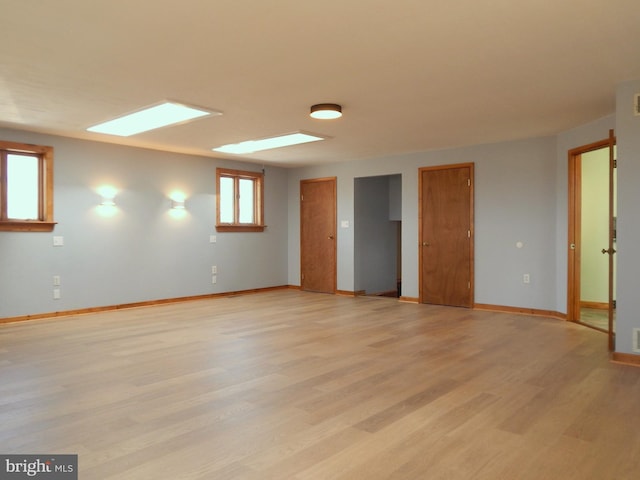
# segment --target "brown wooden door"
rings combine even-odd
[[[608,247],[603,253],[608,253],[608,343],[609,351],[615,351],[615,289],[614,280],[616,263],[614,257],[616,252],[617,228],[616,222],[617,214],[615,200],[617,195],[616,188],[617,187],[616,174],[617,161],[615,148],[616,140],[613,130],[610,130],[608,139],[609,169],[609,187],[608,191],[609,211],[609,230]]]
[[[464,164],[420,169],[420,302],[425,303],[454,306],[471,307],[473,303],[473,164]]]
[[[323,179],[302,180],[300,184],[301,200],[301,286],[303,290],[327,293],[335,293],[337,280],[336,243],[336,178],[326,178]]]

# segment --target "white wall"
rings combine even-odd
[[[287,213],[286,170],[267,167],[265,181],[265,220],[268,226],[264,233],[215,233],[215,171],[218,166],[259,171],[259,166],[177,154],[0,129],[0,139],[54,146],[54,216],[58,223],[52,233],[0,232],[0,318],[121,304],[281,285],[287,284]],[[119,189],[113,216],[101,216],[100,199],[96,189],[106,183]],[[186,192],[186,210],[182,218],[171,217],[169,194],[175,190]],[[53,301],[53,275],[61,276],[61,299]],[[64,237],[64,247],[52,247],[53,235]],[[217,285],[211,283],[211,265],[218,266]],[[211,234],[217,235],[217,244],[208,243]]]
[[[616,330],[616,351],[623,353],[634,353],[632,341],[634,328],[640,328],[640,295],[638,295],[638,272],[640,272],[640,255],[637,250],[640,243],[640,191],[640,121],[640,116],[633,116],[633,95],[640,93],[640,79],[619,85],[616,98],[616,126],[618,169],[618,209],[617,254],[617,307]]]

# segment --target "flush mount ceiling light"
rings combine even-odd
[[[87,131],[127,137],[132,135],[166,126],[184,122],[205,116],[216,115],[220,115],[223,113],[172,102],[166,102],[93,126],[87,129]]]
[[[334,119],[342,117],[342,107],[337,104],[325,103],[323,104],[318,104],[311,106],[310,111],[310,117],[318,119]]]
[[[310,134],[299,132],[256,140],[250,140],[235,144],[224,145],[219,147],[211,149],[217,152],[235,154],[243,154],[254,153],[259,151],[295,145],[323,140],[327,137],[322,137],[314,134]]]

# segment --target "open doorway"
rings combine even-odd
[[[609,349],[613,348],[615,328],[615,292],[616,212],[615,138],[612,131],[609,139],[569,151],[569,245],[568,320],[583,324],[609,334]]]
[[[401,296],[402,281],[401,258],[401,218],[402,176],[398,174],[370,177],[354,178],[354,283],[355,291],[360,294],[397,298]]]

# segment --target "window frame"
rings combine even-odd
[[[53,230],[56,223],[53,216],[53,147],[28,144],[0,140],[0,231],[27,231],[48,232]],[[11,219],[7,217],[7,155],[13,153],[38,157],[39,173],[39,183],[38,206],[39,216],[38,220],[29,220]]]
[[[219,232],[263,232],[266,227],[264,224],[264,173],[223,168],[216,168],[216,230]],[[242,179],[251,179],[254,183],[254,203],[253,207],[254,219],[254,223],[239,223],[239,181]],[[227,178],[232,178],[234,183],[234,221],[231,223],[222,223],[220,220],[220,183],[222,177]]]

